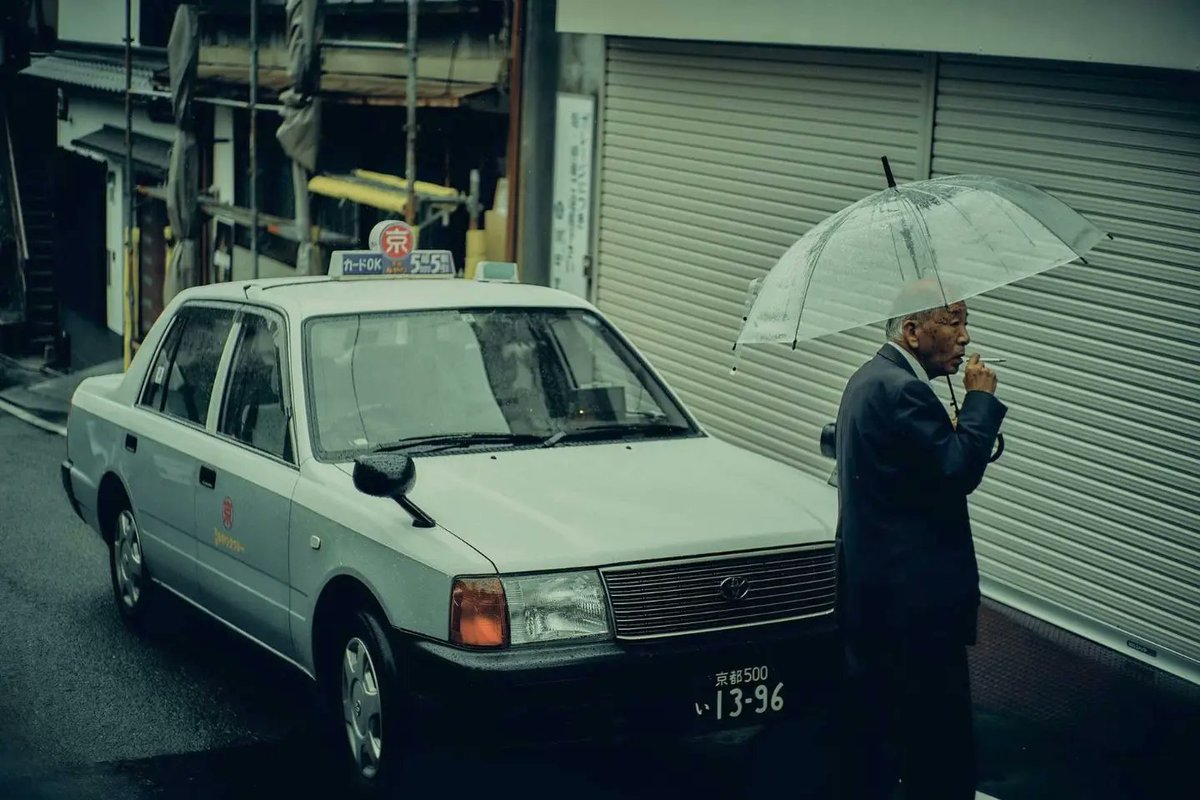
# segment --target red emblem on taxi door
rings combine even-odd
[[[222,515],[223,524],[226,530],[231,530],[233,525],[233,505],[231,500],[229,497],[225,497],[223,502]]]

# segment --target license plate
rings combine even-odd
[[[785,704],[785,690],[783,681],[766,664],[718,672],[709,676],[708,685],[698,690],[693,700],[693,710],[697,718],[718,721],[739,721],[744,722],[769,717],[782,711]]]

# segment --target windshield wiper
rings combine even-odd
[[[544,440],[541,446],[552,447],[562,442],[612,439],[619,439],[631,435],[640,437],[675,436],[692,433],[692,429],[687,426],[668,423],[657,422],[653,423],[639,423],[627,424],[615,423],[596,425],[569,431],[561,430]]]
[[[518,445],[542,443],[546,438],[540,435],[508,433],[458,433],[454,434],[441,434],[410,437],[372,447],[371,452],[390,452],[406,450],[412,448],[433,448],[424,452],[480,445]]]

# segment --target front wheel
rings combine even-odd
[[[341,714],[338,720],[352,781],[364,795],[379,795],[396,784],[401,764],[408,748],[405,743],[411,740],[394,650],[385,626],[374,611],[360,610],[352,615],[336,641],[340,656],[338,666],[331,678],[337,677],[336,709]]]

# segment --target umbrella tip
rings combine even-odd
[[[888,185],[889,188],[896,188],[896,183],[887,157],[883,156],[881,159]]]

